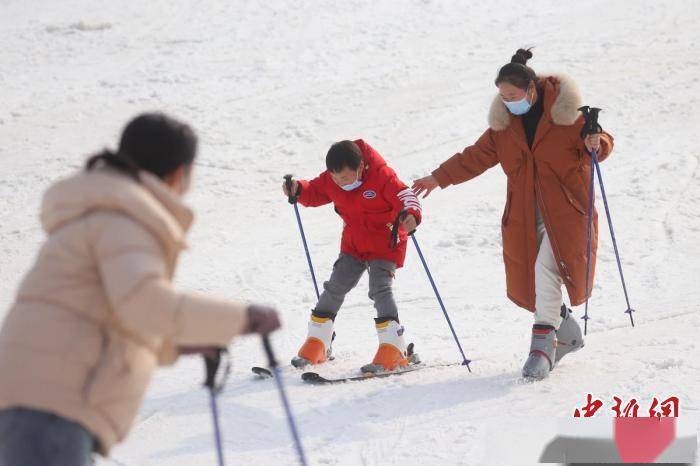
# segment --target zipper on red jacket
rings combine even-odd
[[[537,200],[538,204],[541,204],[541,211],[550,243],[552,244],[556,260],[561,269],[562,275],[572,286],[575,286],[573,282],[565,262],[563,261],[556,238],[552,233],[551,227],[549,227],[547,210],[539,182],[536,166],[533,165],[537,195]]]

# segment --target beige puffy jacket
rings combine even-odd
[[[126,436],[137,413],[152,373],[158,364],[171,364],[177,357],[176,345],[227,345],[246,325],[245,305],[175,290],[171,283],[179,253],[186,247],[185,234],[192,222],[193,214],[166,185],[149,173],[141,173],[141,182],[105,168],[90,172],[82,172],[57,183],[45,193],[40,219],[48,237],[31,269],[21,284],[16,299],[0,330],[0,409],[18,406],[48,411],[81,423],[96,437],[99,452],[106,455],[111,447]]]

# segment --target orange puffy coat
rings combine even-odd
[[[464,182],[477,176],[499,162],[508,179],[506,203],[502,219],[503,256],[505,265],[508,297],[519,306],[535,312],[535,263],[538,251],[535,205],[537,201],[572,306],[581,304],[592,290],[597,246],[597,212],[595,212],[591,250],[591,278],[588,292],[586,288],[587,208],[589,201],[590,170],[592,161],[580,136],[584,120],[578,109],[582,104],[580,93],[574,81],[564,76],[539,77],[538,87],[544,89],[544,112],[538,125],[531,150],[528,145],[520,116],[510,114],[498,95],[493,102],[489,114],[489,126],[476,143],[451,157],[432,173],[443,189],[450,185]],[[613,138],[604,132],[601,138],[600,161],[606,159],[613,147]]]

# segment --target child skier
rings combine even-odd
[[[404,341],[404,328],[399,322],[397,306],[393,296],[392,285],[396,269],[402,267],[406,253],[407,233],[413,231],[421,221],[421,206],[413,191],[404,184],[376,151],[362,140],[351,141],[345,140],[332,145],[326,156],[326,171],[311,181],[300,180],[291,182],[291,193],[303,205],[309,207],[321,206],[332,202],[336,211],[344,221],[340,255],[334,264],[332,273],[311,315],[307,338],[291,364],[297,367],[326,362],[331,355],[331,345],[335,335],[333,329],[334,321],[347,293],[354,288],[365,271],[369,270],[369,297],[373,300],[377,315],[375,321],[379,342],[379,346],[372,362],[362,367],[362,372],[380,372],[396,370],[418,360]],[[285,182],[283,192],[290,197],[290,189]],[[401,217],[395,229],[394,224],[400,213]],[[392,230],[397,230],[399,235],[392,235]]]

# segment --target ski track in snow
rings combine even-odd
[[[179,286],[220,295],[273,303],[282,310],[285,326],[273,339],[280,361],[289,360],[305,336],[308,312],[315,300],[293,212],[279,192],[284,173],[310,178],[321,171],[326,148],[335,140],[362,137],[382,153],[407,183],[475,140],[484,129],[495,73],[519,45],[535,45],[535,70],[571,74],[582,88],[586,104],[604,107],[600,121],[615,137],[615,154],[601,165],[637,327],[631,330],[600,197],[599,261],[585,350],[567,357],[548,380],[535,384],[522,384],[518,376],[528,345],[531,317],[505,299],[499,223],[505,198],[505,178],[498,166],[469,183],[434,194],[424,201],[425,222],[416,234],[474,371],[458,367],[428,369],[394,378],[331,386],[306,386],[291,368],[283,372],[310,463],[323,465],[446,464],[498,464],[491,455],[505,454],[497,440],[524,438],[552,418],[570,416],[589,392],[609,404],[613,395],[638,399],[643,410],[653,396],[679,395],[682,414],[698,418],[698,355],[700,248],[700,151],[692,138],[700,125],[698,1],[587,2],[544,2],[531,12],[517,2],[401,1],[297,2],[117,2],[74,0],[57,3],[4,0],[0,20],[0,200],[0,317],[11,304],[18,282],[31,263],[43,237],[37,215],[41,194],[54,179],[78,169],[90,152],[114,144],[123,123],[137,112],[159,108],[191,122],[202,139],[190,201],[199,215],[176,279]],[[215,459],[207,393],[200,389],[202,366],[198,359],[185,359],[157,374],[131,436],[104,465],[174,465],[213,464]],[[295,455],[274,383],[255,379],[248,368],[266,362],[258,339],[247,337],[233,344],[234,370],[220,401],[226,454],[229,464],[294,465]],[[396,291],[407,333],[426,363],[459,361],[458,353],[414,249],[410,244],[406,267],[399,272]],[[344,375],[371,359],[376,344],[366,277],[348,298],[337,323],[336,360],[318,370],[325,375]],[[337,254],[341,224],[330,207],[301,211],[318,279],[324,281]],[[538,443],[520,442],[518,462],[534,463],[546,436],[544,428]]]

